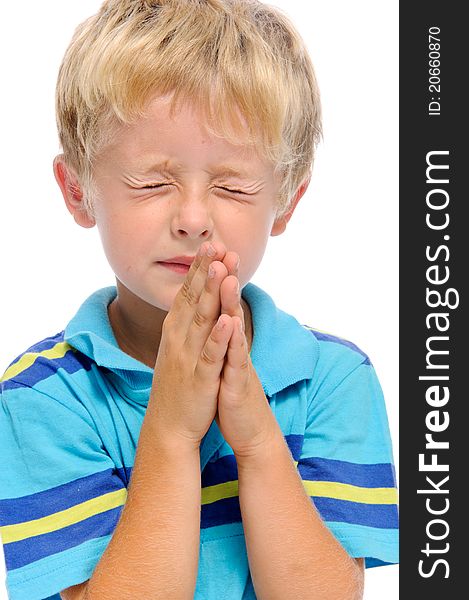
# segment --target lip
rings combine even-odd
[[[158,262],[157,264],[162,267],[169,270],[179,274],[185,275],[189,272],[190,266],[179,263],[162,262]]]
[[[177,264],[189,266],[191,265],[195,258],[195,256],[178,256],[162,261],[157,261],[164,264]]]

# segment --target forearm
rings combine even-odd
[[[105,600],[147,598],[166,600],[192,600],[196,583],[199,553],[201,492],[199,450],[182,444],[162,443],[158,441],[159,433],[149,419],[145,419],[142,425],[127,500],[111,540],[88,583],[85,600]]]
[[[363,592],[362,574],[356,561],[350,557],[322,521],[305,490],[280,429],[279,434],[271,446],[250,457],[237,457],[239,486],[239,496],[249,562],[254,587],[259,600],[282,600],[290,597],[299,600],[360,600]]]

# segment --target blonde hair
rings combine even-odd
[[[56,91],[56,111],[58,131],[66,163],[74,169],[85,192],[84,208],[92,214],[97,191],[93,178],[93,161],[112,140],[120,125],[128,124],[145,115],[146,104],[156,95],[172,94],[171,112],[175,112],[179,101],[188,101],[201,110],[210,131],[235,143],[247,143],[236,136],[241,126],[240,114],[249,133],[248,143],[254,144],[261,154],[273,163],[280,178],[277,215],[285,214],[293,194],[311,173],[315,148],[321,136],[321,122],[319,93],[312,64],[303,40],[286,16],[278,9],[255,0],[105,0],[98,13],[78,26],[61,64]]]

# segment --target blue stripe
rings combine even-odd
[[[128,487],[130,482],[131,475],[133,470],[133,466],[129,467],[123,466],[125,467],[117,469],[117,473],[124,483],[125,486]]]
[[[222,525],[237,522],[242,522],[239,500],[238,496],[219,500],[213,503],[202,505],[201,512],[201,528],[204,529],[210,527]]]
[[[201,475],[201,479],[202,487],[206,487],[216,485],[230,481],[234,481],[238,480],[238,472],[236,459],[234,455],[230,454],[211,462],[209,461],[205,467]],[[285,435],[285,439],[294,460],[298,460],[300,456],[304,435]]]
[[[383,505],[367,504],[321,497],[313,497],[312,499],[323,520],[328,521],[342,522],[384,529],[398,529],[398,513],[396,505]],[[225,498],[209,504],[202,505],[201,514],[201,528],[205,528],[237,522],[242,522],[239,497]]]
[[[74,524],[50,533],[39,535],[16,542],[8,543],[3,546],[7,570],[17,569],[33,562],[66,550],[93,539],[112,534],[115,529],[123,507],[121,506],[99,514]]]
[[[374,464],[361,464],[337,460],[314,457],[315,458],[302,458],[298,464],[298,470],[303,480],[337,482],[349,484],[362,487],[375,488],[385,488],[396,487],[396,482],[394,466],[390,463]]]
[[[207,487],[220,484],[229,481],[234,481],[238,480],[238,472],[236,459],[234,455],[227,455],[213,462],[208,462],[201,475],[201,483],[202,487]]]
[[[304,435],[292,434],[287,436],[286,434],[285,439],[289,448],[293,458],[295,461],[299,461],[304,440]]]
[[[82,369],[89,371],[94,363],[87,356],[76,350],[69,350],[62,358],[52,359],[41,356],[37,357],[32,365],[17,375],[13,379],[9,379],[1,383],[3,391],[25,386],[32,387],[41,381],[55,375],[60,368],[64,369],[68,374],[72,374]]]
[[[14,359],[8,368],[12,365],[16,363],[24,354],[29,353],[34,353],[41,352],[53,348],[56,344],[64,341],[64,331],[62,331],[53,336],[48,337],[38,342],[32,346],[27,349]]]
[[[56,344],[64,341],[64,330],[52,336],[50,336],[37,343],[26,350],[26,353],[31,352],[41,352],[49,349],[55,346]]]
[[[398,529],[398,513],[396,505],[386,505],[368,504],[322,497],[311,497],[323,520],[328,521],[343,522],[385,529]]]
[[[347,347],[362,355],[365,359],[362,364],[371,364],[369,357],[357,346],[351,342],[335,336],[317,331],[312,329],[308,329],[319,341],[323,341],[337,343]]]
[[[71,482],[37,493],[17,498],[0,500],[0,526],[17,524],[41,518],[69,508],[96,497],[124,488],[125,486],[122,480],[123,470],[109,469],[92,475],[77,479]]]

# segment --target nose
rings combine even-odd
[[[176,209],[172,222],[173,233],[178,237],[184,237],[192,239],[196,239],[201,238],[205,239],[210,237],[213,231],[213,223],[209,207],[210,199],[191,194],[190,196],[181,200]]]

